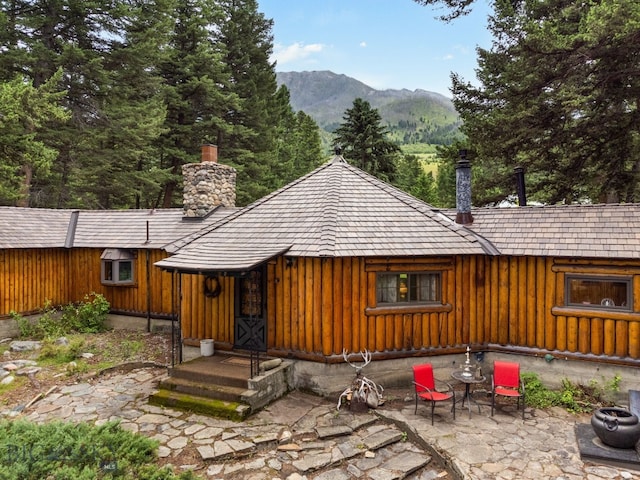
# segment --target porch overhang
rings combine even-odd
[[[237,275],[251,270],[288,251],[292,245],[281,246],[267,246],[245,245],[241,246],[219,245],[215,246],[209,245],[203,245],[196,248],[190,248],[155,263],[154,265],[168,271],[191,274],[212,274]]]

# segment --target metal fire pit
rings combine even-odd
[[[591,424],[598,438],[606,445],[616,448],[627,449],[634,448],[640,437],[640,423],[638,417],[629,411],[622,408],[614,407],[604,407],[595,411],[591,419]]]

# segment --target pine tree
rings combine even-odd
[[[108,54],[103,56],[102,61],[105,70],[104,81],[94,101],[100,116],[95,119],[95,127],[86,131],[84,143],[76,150],[82,153],[74,177],[79,187],[71,192],[81,198],[84,205],[94,208],[152,208],[169,174],[160,168],[157,141],[164,128],[166,109],[162,96],[162,80],[156,67],[167,49],[159,48],[166,45],[171,21],[169,14],[173,7],[172,1],[156,1],[153,10],[142,4],[133,3],[119,9],[117,17],[111,17],[118,35],[110,42]]]
[[[163,95],[167,110],[165,129],[160,141],[161,168],[171,172],[171,178],[165,185],[160,204],[166,208],[177,205],[181,202],[181,168],[183,164],[199,161],[200,146],[204,143],[214,143],[231,128],[223,118],[223,113],[237,108],[238,102],[237,96],[229,91],[230,75],[223,62],[226,52],[216,27],[224,22],[223,13],[217,2],[205,0],[177,0],[174,23],[166,53],[160,64],[159,70],[165,84]],[[221,158],[228,153],[221,148]]]
[[[10,82],[0,82],[0,151],[2,151],[2,162],[0,162],[0,204],[9,205],[28,206],[33,176],[49,170],[57,154],[55,150],[47,146],[37,138],[37,132],[43,123],[52,118],[62,121],[68,119],[68,114],[60,105],[64,92],[55,92],[61,73],[59,72],[46,83],[36,88],[30,83],[19,77]]]
[[[422,170],[419,174],[413,188],[408,192],[425,202],[435,206],[439,206],[436,188],[436,182],[432,173]]]
[[[65,123],[53,116],[34,132],[49,152],[57,152],[50,168],[34,170],[29,206],[98,208],[169,207],[180,204],[181,165],[199,160],[201,143],[215,143],[219,146],[220,160],[238,169],[238,205],[245,204],[277,188],[321,161],[317,127],[309,117],[300,117],[292,112],[286,89],[277,89],[274,65],[269,60],[272,50],[271,22],[258,12],[256,0],[116,0],[112,2],[59,0],[0,0],[0,80],[11,81],[18,73],[38,87],[45,84],[58,68],[63,72],[58,87],[66,92],[62,103],[72,117]]]
[[[56,190],[50,188],[57,174],[70,176],[72,158],[76,159],[74,147],[80,139],[77,133],[78,128],[86,128],[86,120],[97,116],[91,100],[101,82],[102,69],[98,52],[104,49],[105,40],[97,33],[112,30],[107,20],[95,15],[96,4],[92,2],[68,2],[64,0],[44,1],[17,1],[2,2],[2,10],[7,20],[7,29],[1,37],[4,54],[0,56],[0,77],[6,79],[18,74],[30,80],[36,88],[46,83],[58,69],[63,70],[59,88],[66,92],[64,104],[71,114],[71,122],[62,124],[53,120],[43,124],[38,134],[44,145],[59,152],[51,169],[35,171],[30,198],[24,200],[30,205],[60,206],[56,193],[68,191],[69,180],[65,177],[65,185]]]
[[[432,174],[426,172],[418,156],[414,155],[405,155],[399,158],[395,186],[416,197],[428,203],[433,204],[437,201],[435,187],[435,181]]]
[[[480,87],[464,81],[459,75],[453,75],[454,103],[464,123],[462,130],[478,153],[473,169],[485,203],[498,203],[514,192],[513,170],[517,165],[525,168],[530,199],[546,203],[586,201],[640,201],[640,124],[638,58],[640,54],[640,4],[635,0],[601,0],[585,2],[566,0],[516,0],[492,2],[495,12],[489,19],[494,41],[491,50],[478,49]],[[474,0],[416,0],[420,4],[443,5],[451,9],[448,20],[468,11]]]
[[[443,208],[454,208],[456,205],[456,176],[455,167],[456,163],[459,159],[459,151],[467,147],[458,141],[455,145],[441,146],[437,147],[438,168],[438,172],[436,180],[436,195],[437,201],[433,204]],[[473,175],[472,178],[472,205],[478,205],[476,198],[478,193],[473,182]],[[472,175],[475,171],[475,165],[472,161],[473,166]]]
[[[279,119],[276,135],[276,149],[275,154],[277,162],[273,171],[274,181],[273,190],[277,189],[306,174],[321,164],[323,159],[319,127],[314,120],[301,110],[295,115],[291,107],[289,91],[285,85],[281,85],[277,93],[280,109],[277,115]]]
[[[377,109],[372,108],[369,103],[361,98],[355,98],[352,108],[347,109],[343,117],[344,121],[336,131],[333,146],[342,148],[344,158],[351,163],[365,171],[389,183],[394,183],[397,169],[396,162],[400,149],[398,145],[386,139],[387,130],[381,125],[382,119]]]
[[[308,115],[304,111],[299,111],[296,115],[296,123],[295,140],[294,171],[292,180],[308,173],[322,164],[324,159],[320,134],[320,130],[316,122]]]
[[[147,144],[158,135],[157,117],[162,115],[163,109],[157,99],[159,83],[152,80],[156,52],[161,51],[164,40],[162,25],[172,8],[170,0],[158,0],[153,5],[143,2],[116,1],[108,4],[95,0],[79,2],[67,0],[41,1],[43,0],[2,2],[3,20],[7,28],[0,36],[3,53],[0,57],[0,78],[9,78],[17,72],[32,80],[35,87],[45,84],[58,68],[62,70],[59,88],[66,92],[63,103],[71,114],[70,122],[60,123],[53,119],[42,126],[38,134],[43,144],[59,152],[49,172],[41,170],[35,175],[29,204],[35,206],[100,208],[132,206],[141,186],[128,181],[136,170],[154,171],[154,167],[145,168],[140,159],[150,155]],[[134,33],[135,28],[148,31],[146,39],[142,41],[142,32]],[[120,174],[111,178],[112,171]],[[113,193],[104,188],[110,185]]]
[[[274,183],[272,190],[274,190],[288,183],[295,178],[296,144],[295,146],[296,124],[296,118],[290,104],[290,97],[289,92],[286,86],[282,85],[278,90],[276,95],[278,110],[277,114],[278,122],[277,128],[275,133],[274,152],[276,160],[274,167],[271,173]]]
[[[449,13],[445,14],[440,17],[442,21],[449,21],[468,14],[470,12],[471,6],[476,0],[413,0],[420,5],[441,5],[450,10]],[[512,3],[516,3],[519,0],[511,0]]]
[[[237,204],[245,205],[269,193],[280,184],[281,180],[273,173],[278,171],[278,147],[276,143],[277,129],[281,122],[281,103],[278,98],[275,65],[269,62],[273,47],[272,22],[257,10],[258,6],[256,0],[220,0],[219,3],[225,14],[220,27],[220,40],[227,47],[223,62],[229,67],[231,77],[230,89],[240,100],[237,108],[228,110],[224,118],[233,127],[230,131],[220,133],[218,144],[227,162],[238,170],[238,183]]]

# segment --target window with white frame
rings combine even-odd
[[[435,273],[410,273],[377,273],[376,297],[378,306],[388,304],[428,304],[441,303],[441,275],[439,272]]]
[[[133,284],[135,280],[134,273],[134,265],[135,255],[131,252],[127,250],[117,249],[105,249],[101,256],[101,283],[108,285],[128,285]]]
[[[632,287],[631,277],[571,275],[567,274],[565,278],[566,284],[565,288],[566,296],[566,304],[569,306],[579,306],[591,308],[607,309],[630,310],[632,305]]]

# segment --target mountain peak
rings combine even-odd
[[[345,111],[352,107],[355,98],[361,98],[369,102],[372,107],[377,109],[393,137],[399,143],[447,143],[458,134],[459,117],[450,98],[440,94],[423,90],[393,89],[377,90],[356,79],[326,70],[321,71],[276,72],[278,85],[284,85],[289,89],[291,105],[295,112],[301,110],[313,118],[322,129],[331,132],[342,122]]]

